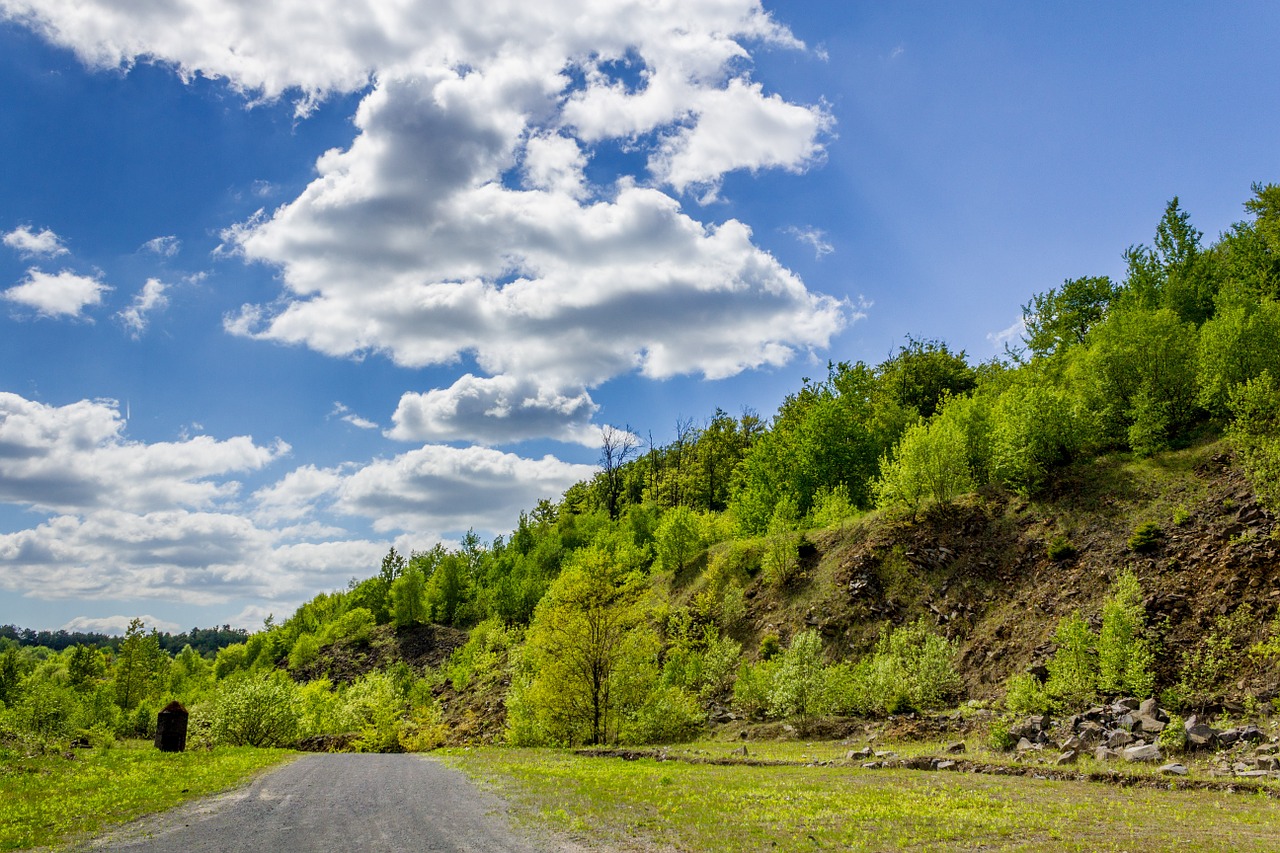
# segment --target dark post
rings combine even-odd
[[[185,750],[188,722],[188,712],[179,702],[174,701],[158,713],[156,733],[154,743],[156,747],[162,751],[171,752],[180,752]]]

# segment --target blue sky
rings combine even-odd
[[[0,593],[0,621],[40,628],[115,628],[137,614],[163,628],[259,622],[374,569],[388,547],[424,549],[473,527],[487,536],[510,530],[518,511],[590,474],[602,424],[627,425],[669,440],[676,419],[752,407],[764,414],[829,359],[880,362],[908,335],[943,339],[978,361],[999,354],[1029,296],[1077,275],[1122,274],[1124,247],[1150,240],[1165,203],[1176,194],[1209,239],[1240,218],[1252,182],[1280,180],[1280,61],[1270,43],[1280,19],[1274,4],[766,3],[719,1],[409,4],[210,0],[136,14],[108,1],[0,0]]]

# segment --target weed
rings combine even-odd
[[[1078,554],[1076,547],[1064,536],[1059,534],[1049,541],[1046,548],[1048,557],[1052,560],[1062,562],[1075,558]]]
[[[1184,526],[1189,522],[1191,515],[1188,509],[1183,505],[1178,505],[1173,511],[1172,518],[1174,526]]]
[[[1162,530],[1156,522],[1149,521],[1138,526],[1128,540],[1128,547],[1136,553],[1149,553],[1155,550],[1162,535]]]

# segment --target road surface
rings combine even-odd
[[[477,789],[463,774],[436,761],[416,755],[310,754],[264,775],[245,788],[195,802],[130,825],[80,847],[84,850],[159,853],[307,853],[311,851],[420,851],[506,853],[538,853],[566,846],[538,844],[512,830],[502,801]]]

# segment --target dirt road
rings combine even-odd
[[[244,789],[198,801],[130,826],[85,845],[79,849],[165,853],[299,853],[315,851],[467,851],[537,853],[562,846],[537,845],[513,832],[501,801],[478,790],[464,775],[428,758],[411,755],[312,754],[266,774]]]

